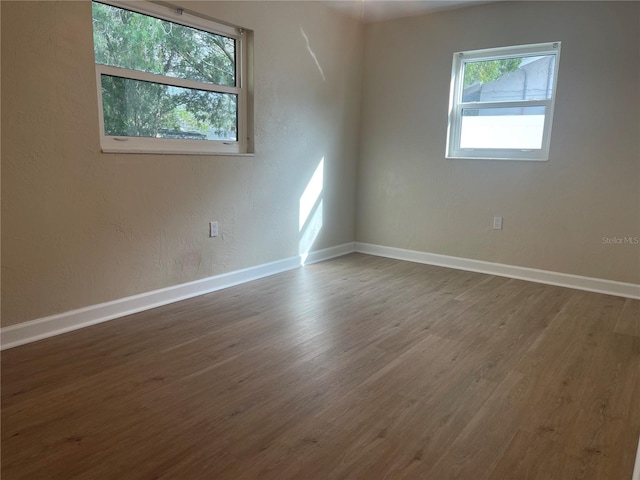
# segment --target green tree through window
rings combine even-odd
[[[485,84],[497,80],[503,76],[518,69],[522,61],[522,57],[517,58],[512,58],[497,60],[470,62],[465,63],[463,88],[466,88],[477,83]]]
[[[96,63],[126,69],[209,84],[236,87],[236,43],[234,39],[108,5],[93,2],[94,53]],[[150,137],[167,136],[174,138],[218,138],[236,140],[238,116],[238,94],[179,87],[172,85],[103,74],[101,78],[104,130],[105,135]]]

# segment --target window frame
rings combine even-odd
[[[101,151],[105,153],[144,153],[167,154],[223,155],[251,155],[253,147],[249,114],[250,88],[248,64],[249,51],[248,47],[250,32],[242,28],[224,24],[214,20],[188,12],[182,8],[132,0],[94,0],[95,2],[126,10],[215,34],[235,39],[235,87],[173,77],[131,69],[100,64],[95,62]],[[113,136],[105,135],[102,90],[102,75],[113,76],[165,85],[237,95],[238,100],[237,113],[237,141],[177,139],[173,138]]]
[[[453,53],[446,150],[446,158],[455,159],[521,160],[538,161],[547,161],[549,157],[550,140],[557,86],[561,41],[522,45],[458,52]],[[540,100],[494,101],[488,102],[477,101],[469,102],[462,102],[464,67],[467,61],[476,61],[499,60],[527,56],[541,56],[544,55],[556,55],[554,68],[551,98]],[[534,107],[545,106],[545,116],[543,130],[542,144],[540,149],[487,149],[479,148],[473,149],[460,147],[462,124],[462,113],[464,109]]]

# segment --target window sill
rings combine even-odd
[[[255,152],[242,153],[228,152],[193,151],[165,151],[147,150],[125,149],[117,149],[101,148],[101,152],[105,154],[128,154],[155,155],[174,155],[197,156],[235,157],[255,157]]]
[[[467,156],[453,155],[451,156],[446,156],[447,159],[460,160],[480,160],[503,161],[516,161],[520,162],[524,161],[531,162],[544,162],[548,161],[548,158],[522,158],[508,157],[474,156]]]

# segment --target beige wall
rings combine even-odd
[[[640,66],[640,4],[636,2],[501,2],[366,26],[361,151],[358,179],[357,241],[626,282],[640,283],[640,245],[603,245],[602,237],[640,237]],[[561,40],[562,44],[558,88],[549,162],[488,161],[444,159],[452,53],[456,51]],[[492,216],[504,216],[504,231],[491,231]]]
[[[297,255],[299,251],[298,213],[300,196],[320,161],[324,157],[323,226],[312,249],[325,248],[354,240],[355,179],[357,158],[363,27],[326,7],[308,2],[195,2],[183,5],[215,18],[255,30],[255,132],[256,154],[254,158],[102,154],[99,150],[98,120],[92,40],[90,2],[2,2],[2,239],[2,322],[3,326]],[[221,237],[208,239],[208,221],[219,220]],[[307,48],[303,30],[322,69],[323,76]]]

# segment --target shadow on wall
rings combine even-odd
[[[324,156],[318,164],[302,195],[299,200],[299,253],[301,265],[304,265],[309,254],[323,226],[323,197],[324,163]]]

